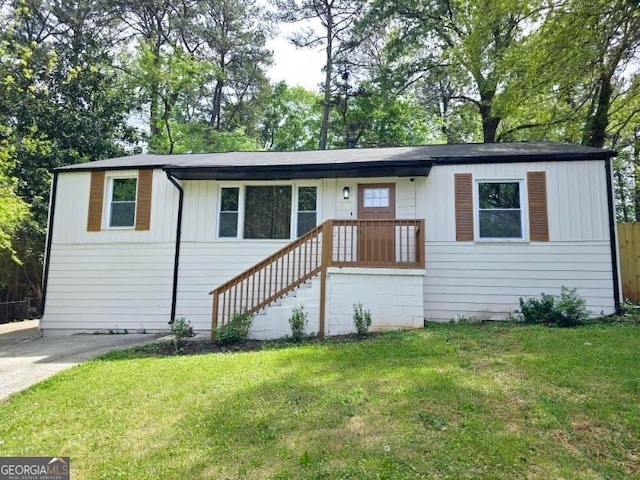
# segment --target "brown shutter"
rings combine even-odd
[[[456,241],[474,241],[473,211],[473,194],[472,175],[469,173],[462,173],[460,174],[455,174],[455,205],[456,227]]]
[[[546,175],[543,170],[538,172],[527,172],[527,181],[529,212],[530,236],[530,241],[549,241],[548,216],[547,207],[546,184]]]
[[[153,169],[143,169],[139,170],[138,177],[136,211],[136,217],[135,230],[150,230],[151,205]]]
[[[91,171],[90,191],[88,211],[87,231],[100,231],[102,224],[102,217],[104,193],[105,175],[105,171]]]

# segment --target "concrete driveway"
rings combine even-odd
[[[56,373],[112,350],[148,343],[157,339],[159,335],[146,334],[92,335],[87,334],[63,336],[51,336],[41,337],[38,320],[20,322],[0,325],[0,402],[15,393],[51,376]]]

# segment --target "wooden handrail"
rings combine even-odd
[[[213,296],[212,315],[212,339],[215,340],[216,329],[230,321],[234,314],[245,311],[252,314],[274,302],[316,275],[321,275],[319,335],[324,336],[325,303],[327,268],[331,266],[406,268],[424,268],[425,229],[424,220],[396,219],[359,220],[328,220],[238,275],[209,292]]]
[[[303,244],[312,237],[315,237],[322,232],[322,224],[321,224],[297,239],[293,241],[251,267],[247,269],[233,278],[217,287],[208,293],[211,295],[217,291],[223,290],[234,284],[238,277],[250,274],[270,264],[273,260],[282,256]]]

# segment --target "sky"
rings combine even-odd
[[[280,26],[279,35],[267,42],[267,47],[274,52],[274,64],[268,71],[268,76],[273,82],[286,81],[288,86],[299,85],[313,91],[318,91],[318,85],[323,82],[323,75],[322,71],[324,54],[322,47],[305,49],[296,49],[287,38],[290,33],[298,29],[301,25],[290,25],[286,24]]]

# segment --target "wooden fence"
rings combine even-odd
[[[634,222],[630,223],[622,223],[618,224],[618,236],[621,277],[623,298],[631,301],[636,304],[640,303],[640,222]]]

